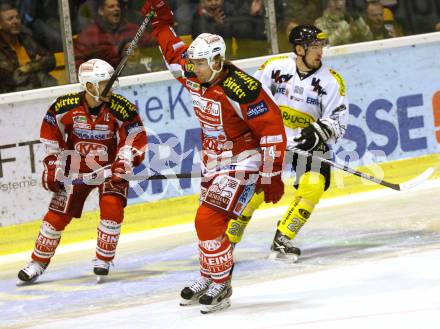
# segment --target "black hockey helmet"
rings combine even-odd
[[[327,34],[318,28],[312,25],[298,25],[292,29],[289,35],[289,41],[294,47],[297,45],[301,45],[307,48],[308,45],[315,42],[319,42],[325,46],[327,44],[328,40]]]

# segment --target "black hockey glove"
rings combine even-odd
[[[314,151],[319,149],[323,143],[324,143],[332,136],[332,132],[330,128],[326,124],[319,120],[318,120],[307,127],[301,130],[301,135],[293,140],[298,143],[295,148],[305,151]]]

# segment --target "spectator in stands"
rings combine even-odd
[[[59,52],[63,51],[63,45],[60,22],[58,0],[19,0],[19,10],[23,24],[32,30],[32,34],[37,41],[47,49],[53,52]],[[79,6],[86,0],[69,0],[69,6],[72,29],[72,33],[75,34],[79,32],[78,17]]]
[[[21,31],[21,20],[17,9],[12,3],[0,2],[0,92],[9,92],[26,90],[36,88],[53,86],[57,84],[55,79],[47,73],[55,67],[55,57],[35,41],[30,34]]]
[[[313,25],[316,19],[322,15],[322,9],[321,0],[280,0],[278,3],[277,12],[281,13],[281,15],[277,16],[278,28],[278,39],[280,52],[290,52],[292,47],[288,39],[291,30],[298,25]]]
[[[232,26],[230,20],[235,14],[233,5],[228,2],[225,3],[224,0],[201,0],[193,21],[192,32],[192,37],[195,39],[199,34],[204,33],[218,34],[225,38],[232,37]]]
[[[315,21],[315,25],[329,35],[329,41],[332,46],[365,41],[372,40],[373,36],[368,26],[362,17],[349,16],[346,11],[346,0],[328,0],[327,6],[322,17],[320,17]]]
[[[235,37],[258,40],[266,40],[265,15],[264,0],[241,0],[236,5],[233,15],[230,17],[231,29],[232,33]]]
[[[98,14],[94,23],[91,24],[82,31],[74,42],[75,58],[77,66],[86,61],[93,58],[98,58],[104,60],[114,67],[117,67],[124,54],[124,50],[127,44],[131,41],[138,30],[139,26],[126,20],[121,14],[121,8],[118,0],[98,0]],[[148,32],[145,32],[138,45],[140,48],[155,45],[155,41]]]
[[[285,29],[287,37],[293,28],[298,25],[312,25],[318,17],[322,16],[322,9],[321,0],[285,0],[283,3],[283,18],[281,24]]]
[[[385,28],[384,21],[384,9],[382,4],[378,1],[368,1],[365,14],[365,21],[369,27],[371,32],[372,32],[373,40],[378,40],[391,38],[394,36]]]

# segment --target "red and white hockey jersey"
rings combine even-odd
[[[153,28],[153,33],[157,39],[169,69],[173,75],[188,91],[192,97],[194,112],[200,123],[202,130],[202,172],[207,175],[220,171],[240,170],[249,171],[260,171],[261,161],[260,151],[263,155],[265,160],[273,162],[273,171],[281,170],[286,144],[286,139],[280,111],[269,92],[259,81],[227,61],[220,75],[220,79],[213,84],[203,84],[198,80],[186,58],[187,45],[176,35],[171,27],[159,24]]]
[[[91,115],[84,98],[84,92],[68,94],[60,97],[52,103],[43,120],[40,132],[40,141],[46,145],[47,154],[58,154],[63,151],[69,151],[70,171],[85,173],[90,172],[113,162],[118,154],[133,155],[133,164],[137,167],[143,160],[147,142],[147,136],[142,122],[134,105],[121,95],[113,94],[110,101],[102,104],[96,116]]]

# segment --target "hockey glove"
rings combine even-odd
[[[314,151],[319,149],[321,145],[327,141],[332,135],[332,132],[328,125],[322,121],[318,120],[307,127],[301,130],[301,135],[293,140],[298,143],[295,148],[305,151]]]
[[[284,193],[284,184],[281,178],[282,171],[272,173],[264,173],[260,172],[260,176],[257,182],[256,191],[258,192],[262,190],[264,193],[264,200],[267,204],[271,202],[275,204],[280,200]]]
[[[154,9],[155,15],[151,23],[154,26],[158,24],[162,24],[170,26],[173,26],[174,22],[173,14],[172,12],[164,0],[147,0],[144,5],[141,11],[142,11],[143,15],[147,15],[152,10]]]
[[[61,191],[62,185],[57,179],[57,171],[62,170],[58,166],[58,155],[50,155],[45,157],[43,161],[44,170],[42,176],[42,184],[44,188],[49,191],[56,192]]]

